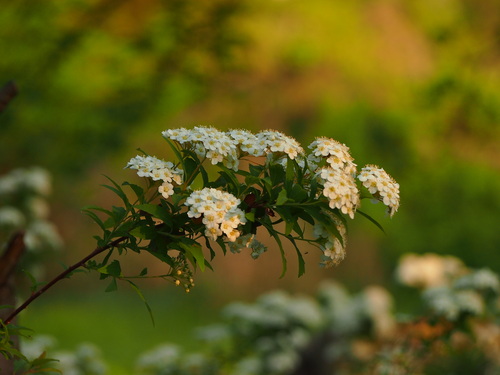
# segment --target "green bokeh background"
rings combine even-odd
[[[400,212],[391,220],[383,216],[382,206],[365,207],[387,228],[385,237],[360,219],[353,222],[347,260],[335,270],[316,270],[317,253],[307,254],[308,272],[298,281],[292,271],[279,281],[279,259],[268,253],[256,262],[242,254],[215,260],[215,273],[199,275],[197,290],[188,296],[170,285],[144,285],[158,323],[154,330],[140,300],[124,292],[107,295],[92,276],[78,275],[29,308],[23,323],[42,333],[55,333],[63,347],[90,339],[103,348],[107,359],[120,374],[132,365],[135,355],[166,339],[193,347],[191,327],[210,322],[223,304],[235,298],[250,299],[261,292],[277,287],[294,291],[313,291],[321,279],[333,277],[356,288],[373,282],[391,287],[396,260],[405,252],[453,254],[472,267],[489,267],[500,273],[500,147],[500,2],[493,0],[406,0],[301,1],[297,0],[76,0],[39,2],[0,0],[0,85],[13,79],[19,87],[19,95],[0,116],[0,172],[35,164],[46,168],[54,175],[53,218],[65,240],[64,263],[73,262],[94,247],[92,236],[97,229],[79,211],[87,204],[111,205],[113,197],[98,185],[106,182],[103,173],[118,181],[137,178],[122,168],[139,147],[164,158],[170,157],[159,133],[168,128],[211,124],[219,128],[278,129],[296,137],[305,147],[316,136],[329,136],[347,144],[359,166],[370,163],[381,165],[402,185]],[[61,269],[56,258],[47,261],[47,277]],[[122,337],[115,332],[128,330],[130,334]],[[150,260],[132,260],[153,266]]]

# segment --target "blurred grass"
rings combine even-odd
[[[80,343],[89,342],[101,348],[103,358],[109,366],[109,375],[117,375],[132,374],[135,362],[141,354],[161,343],[170,342],[179,345],[187,350],[196,351],[199,347],[194,335],[194,329],[215,321],[218,310],[209,299],[203,288],[196,288],[189,294],[180,289],[165,284],[162,288],[148,288],[143,291],[152,309],[155,321],[153,325],[145,305],[134,292],[122,286],[116,293],[105,293],[101,286],[83,291],[72,291],[64,290],[52,291],[32,305],[21,315],[21,325],[32,328],[37,335],[41,334],[54,336],[57,341],[57,350],[74,350]]]

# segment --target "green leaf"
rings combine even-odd
[[[317,192],[318,188],[318,183],[316,179],[311,179],[310,185],[309,188],[309,198],[311,199],[315,199],[316,197]]]
[[[294,184],[290,192],[289,193],[289,198],[293,200],[295,202],[302,202],[308,199],[308,192],[301,186],[297,184]]]
[[[31,285],[30,289],[32,293],[36,292],[39,287],[46,284],[46,282],[37,282],[37,281],[33,275],[27,270],[26,269],[22,269],[22,271],[30,280],[32,285]]]
[[[245,177],[245,184],[249,186],[254,185],[259,185],[261,181],[261,179],[257,177],[252,175],[249,175]]]
[[[129,280],[126,280],[139,297],[144,303],[147,309],[152,322],[153,326],[155,326],[155,323],[153,314],[151,308],[143,294],[136,284]]]
[[[222,251],[224,255],[226,255],[227,249],[223,239],[221,238],[223,237],[218,237],[216,241],[216,243],[220,246]]]
[[[125,208],[121,207],[113,206],[112,209],[112,216],[116,224],[120,223],[127,215],[127,211]]]
[[[120,264],[118,260],[114,260],[114,261],[107,265],[96,270],[102,274],[107,275],[118,277],[122,276],[121,273],[121,268]]]
[[[285,203],[288,199],[287,195],[287,191],[284,189],[282,189],[278,195],[276,202],[276,205],[280,206],[281,205]]]
[[[83,210],[83,212],[93,220],[102,230],[106,230],[106,226],[102,220],[93,212],[89,210]]]
[[[136,226],[136,222],[132,221],[127,221],[125,222],[124,222],[115,229],[113,233],[114,233],[114,237],[118,237],[125,236],[129,235],[131,230]]]
[[[282,272],[279,278],[283,278],[286,273],[287,269],[287,261],[283,246],[278,234],[276,232],[273,228],[271,224],[264,222],[263,223],[263,224],[268,231],[270,235],[274,238],[277,243],[280,250],[281,257],[282,261]]]
[[[385,234],[387,234],[386,233],[381,225],[373,218],[369,215],[359,210],[355,211],[360,214],[366,218],[374,224]]]
[[[303,258],[303,256],[296,243],[294,239],[288,236],[286,237],[290,240],[294,247],[296,251],[298,260],[298,277],[301,277],[305,272],[305,262]]]
[[[256,165],[250,164],[249,166],[249,170],[250,174],[256,177],[259,177],[262,172],[264,167],[261,165]]]
[[[184,171],[184,182],[186,179],[186,169],[184,163],[184,159],[176,146],[170,139],[165,137],[165,139],[171,148],[181,164]]]
[[[130,235],[140,239],[152,239],[156,234],[156,233],[155,229],[147,225],[142,225],[141,223],[141,225],[129,231]]]
[[[131,206],[127,196],[121,187],[113,180],[107,176],[105,176],[113,185],[114,186],[106,185],[101,185],[104,187],[109,189],[117,194],[122,200],[127,208]]]
[[[184,163],[186,177],[186,181],[188,180],[192,183],[200,171],[199,166],[200,162],[196,161],[191,158],[185,158]]]
[[[205,259],[203,253],[202,248],[197,242],[193,241],[194,243],[188,244],[190,243],[183,242],[179,242],[180,247],[186,251],[186,255],[190,258],[189,255],[191,255],[196,261],[196,263],[199,267],[201,271],[205,271]],[[195,266],[195,262],[192,262],[194,267]]]
[[[140,273],[139,276],[144,276],[148,274],[148,268],[144,268]]]
[[[269,177],[271,178],[271,182],[273,187],[286,181],[286,174],[284,170],[282,165],[276,164],[271,164],[269,167]]]
[[[129,186],[134,192],[139,202],[143,203],[144,201],[144,189],[138,185],[127,182],[125,182],[121,185],[125,186]]]
[[[252,211],[250,212],[245,213],[245,217],[248,221],[253,222],[255,221],[255,212]]]
[[[285,184],[288,190],[290,188],[295,178],[294,163],[295,163],[292,159],[288,158],[287,160],[286,169],[286,180]]]
[[[118,289],[117,285],[116,278],[112,278],[111,282],[110,283],[105,290],[105,292],[113,292],[117,290]]]
[[[296,221],[296,217],[293,216],[289,208],[285,206],[286,207],[276,207],[275,210],[285,222],[286,226],[285,230],[285,234],[288,235],[290,234],[293,228]]]
[[[235,193],[236,196],[240,196],[239,195],[241,184],[236,177],[234,171],[229,169],[223,165],[219,163],[217,166],[222,170],[218,173],[225,178],[227,182],[231,184]]]
[[[304,209],[320,224],[332,235],[338,239],[342,245],[344,245],[342,236],[337,229],[337,224],[333,220],[333,219],[326,214],[322,212],[322,209],[318,206],[305,206]]]
[[[163,206],[156,205],[152,204],[141,204],[136,206],[135,207],[140,210],[144,211],[150,214],[154,217],[159,219],[165,222],[169,222],[172,218],[172,217],[169,211]]]
[[[300,210],[298,213],[299,218],[300,218],[310,224],[310,225],[314,225],[314,219],[305,211],[304,210]]]
[[[200,174],[201,172],[203,182],[203,186],[206,187],[208,186],[210,181],[209,178],[208,174],[203,166],[200,166]]]

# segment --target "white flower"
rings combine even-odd
[[[379,200],[383,202],[388,208],[388,213],[392,216],[398,210],[400,201],[399,192],[399,185],[385,170],[374,165],[368,165],[362,168],[357,177],[368,190],[372,194]]]

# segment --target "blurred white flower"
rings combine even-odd
[[[26,222],[25,216],[23,214],[19,209],[9,206],[0,207],[0,228],[10,230],[14,230],[23,228],[25,226]]]
[[[447,320],[453,321],[457,319],[460,313],[460,307],[457,300],[455,295],[451,288],[444,286],[435,287],[428,289],[423,292],[423,297],[431,309],[439,315],[443,315]]]
[[[38,220],[29,224],[29,225],[26,229],[24,240],[26,247],[28,251],[37,252],[48,249],[57,250],[62,247],[62,240],[58,233],[56,227],[51,223],[46,221]]]
[[[177,363],[181,356],[180,350],[178,346],[171,344],[164,344],[142,354],[138,359],[136,363],[136,373],[142,375],[155,375],[169,367],[173,366],[177,367]]]
[[[54,348],[56,344],[56,340],[54,337],[46,335],[35,335],[31,339],[23,338],[20,342],[20,348],[22,353],[30,360],[38,358],[41,354],[50,350]]]
[[[394,332],[396,327],[396,323],[392,313],[393,303],[392,295],[384,288],[377,286],[370,286],[364,289],[363,294],[366,305],[366,311],[374,324],[374,328],[375,334],[379,337],[390,337]]]
[[[406,285],[414,287],[427,288],[449,284],[452,279],[457,277],[465,272],[465,267],[460,259],[450,256],[440,256],[436,254],[429,253],[420,255],[409,253],[400,258],[396,272],[396,276],[399,282]]]
[[[468,288],[480,290],[490,290],[496,293],[500,292],[500,282],[498,276],[494,272],[486,268],[475,271],[471,272],[471,273],[461,277],[455,281],[455,287],[460,288]]]

